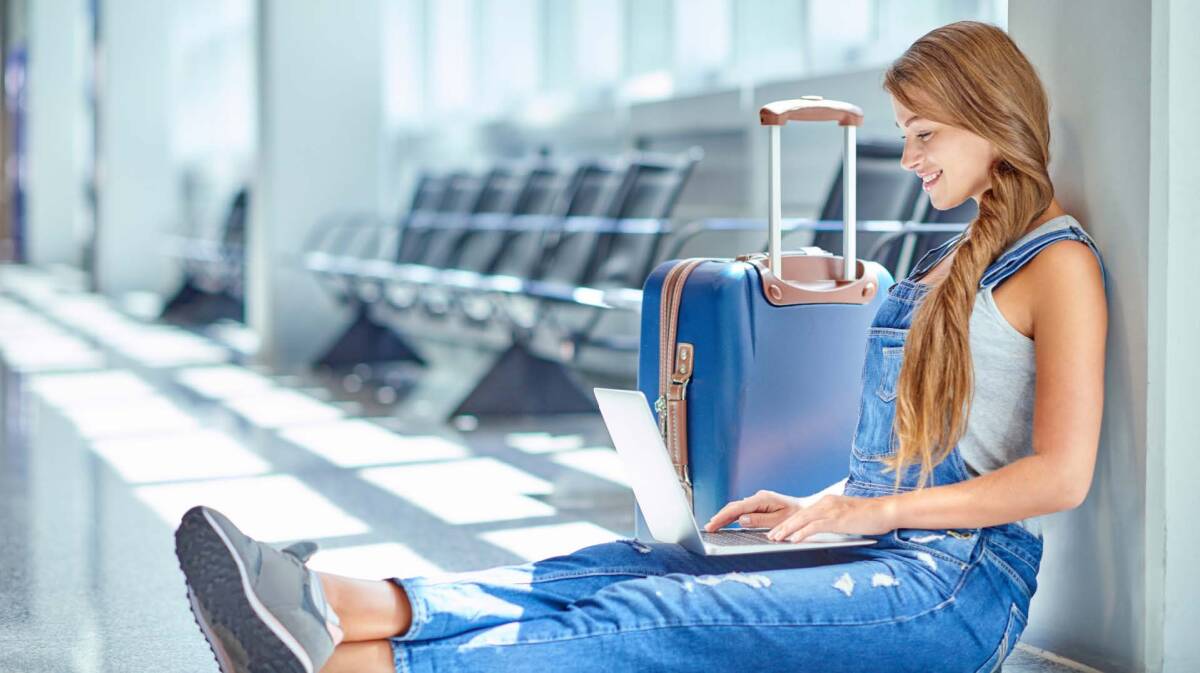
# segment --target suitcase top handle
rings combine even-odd
[[[843,165],[843,202],[844,216],[842,281],[853,282],[856,277],[856,137],[857,127],[863,123],[863,113],[860,107],[844,102],[827,100],[820,96],[804,96],[800,98],[772,102],[760,108],[760,123],[767,127],[769,138],[768,169],[769,242],[768,247],[769,271],[777,277],[782,278],[781,235],[782,203],[780,169],[780,130],[789,120],[804,121],[836,121],[844,130]]]
[[[777,101],[767,104],[760,109],[760,123],[764,126],[783,126],[789,121],[836,121],[841,126],[861,126],[863,122],[863,111],[859,107],[849,103],[825,99],[820,96],[803,96],[802,98]]]

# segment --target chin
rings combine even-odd
[[[971,198],[970,195],[960,195],[948,198],[943,196],[930,194],[930,200],[932,207],[938,210],[943,211],[951,210],[961,205]]]

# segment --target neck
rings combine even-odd
[[[1052,199],[1051,203],[1039,217],[1035,218],[1034,222],[1028,227],[1027,232],[1032,230],[1053,219],[1066,214],[1065,210],[1059,204],[1056,199]]]

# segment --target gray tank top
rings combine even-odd
[[[1034,342],[1011,325],[998,309],[993,294],[993,286],[989,284],[978,290],[969,325],[969,340],[974,370],[974,396],[965,434],[957,447],[971,477],[984,474],[1033,453],[1032,440],[1035,382],[1035,357]],[[1044,223],[1018,240],[1001,254],[1014,250],[1030,240],[1052,231],[1080,226],[1071,215],[1063,215]],[[1018,522],[1036,535],[1041,535],[1041,516]]]

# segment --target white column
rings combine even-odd
[[[27,142],[28,180],[27,203],[27,251],[29,262],[39,265],[55,263],[78,265],[82,262],[83,241],[84,176],[86,137],[80,123],[85,113],[85,62],[87,41],[84,5],[76,0],[41,0],[28,4],[28,77]]]
[[[173,230],[178,216],[178,181],[172,167],[170,137],[169,39],[171,27],[171,4],[157,0],[101,0],[99,10],[101,53],[98,138],[99,153],[99,206],[96,242],[96,281],[101,291],[114,297],[133,290],[149,290],[168,295],[178,281],[178,265],[164,254],[162,233]]]
[[[375,209],[379,203],[383,131],[381,8],[379,0],[304,3],[302,9],[290,1],[260,0],[259,87],[259,163],[252,197],[247,307],[250,324],[262,338],[262,360],[279,366],[309,363],[344,328],[347,315],[299,265],[302,244],[320,217],[334,211]]]
[[[1196,603],[1200,549],[1193,522],[1200,505],[1200,461],[1194,447],[1200,428],[1195,382],[1200,375],[1200,358],[1194,346],[1200,327],[1194,296],[1194,257],[1200,248],[1194,190],[1200,179],[1194,157],[1200,154],[1200,136],[1195,125],[1200,109],[1195,83],[1200,75],[1200,49],[1189,34],[1200,19],[1200,11],[1191,0],[1156,0],[1146,4],[1115,0],[1010,0],[1009,32],[1038,69],[1049,92],[1052,109],[1052,176],[1060,203],[1097,239],[1108,268],[1109,325],[1104,420],[1095,477],[1087,502],[1079,509],[1051,517],[1045,528],[1046,549],[1025,641],[1108,671],[1191,671],[1200,665],[1200,642],[1194,636],[1200,613]]]
[[[1154,0],[1152,15],[1150,181],[1148,326],[1149,332],[1148,370],[1147,533],[1147,571],[1146,670],[1179,673],[1200,670],[1200,640],[1195,636],[1200,625],[1200,542],[1195,521],[1200,508],[1200,454],[1196,450],[1200,429],[1196,383],[1200,380],[1200,355],[1195,347],[1200,330],[1200,314],[1194,292],[1196,256],[1200,249],[1200,205],[1195,196],[1200,180],[1200,124],[1200,44],[1193,33],[1200,24],[1200,5],[1190,0]]]

